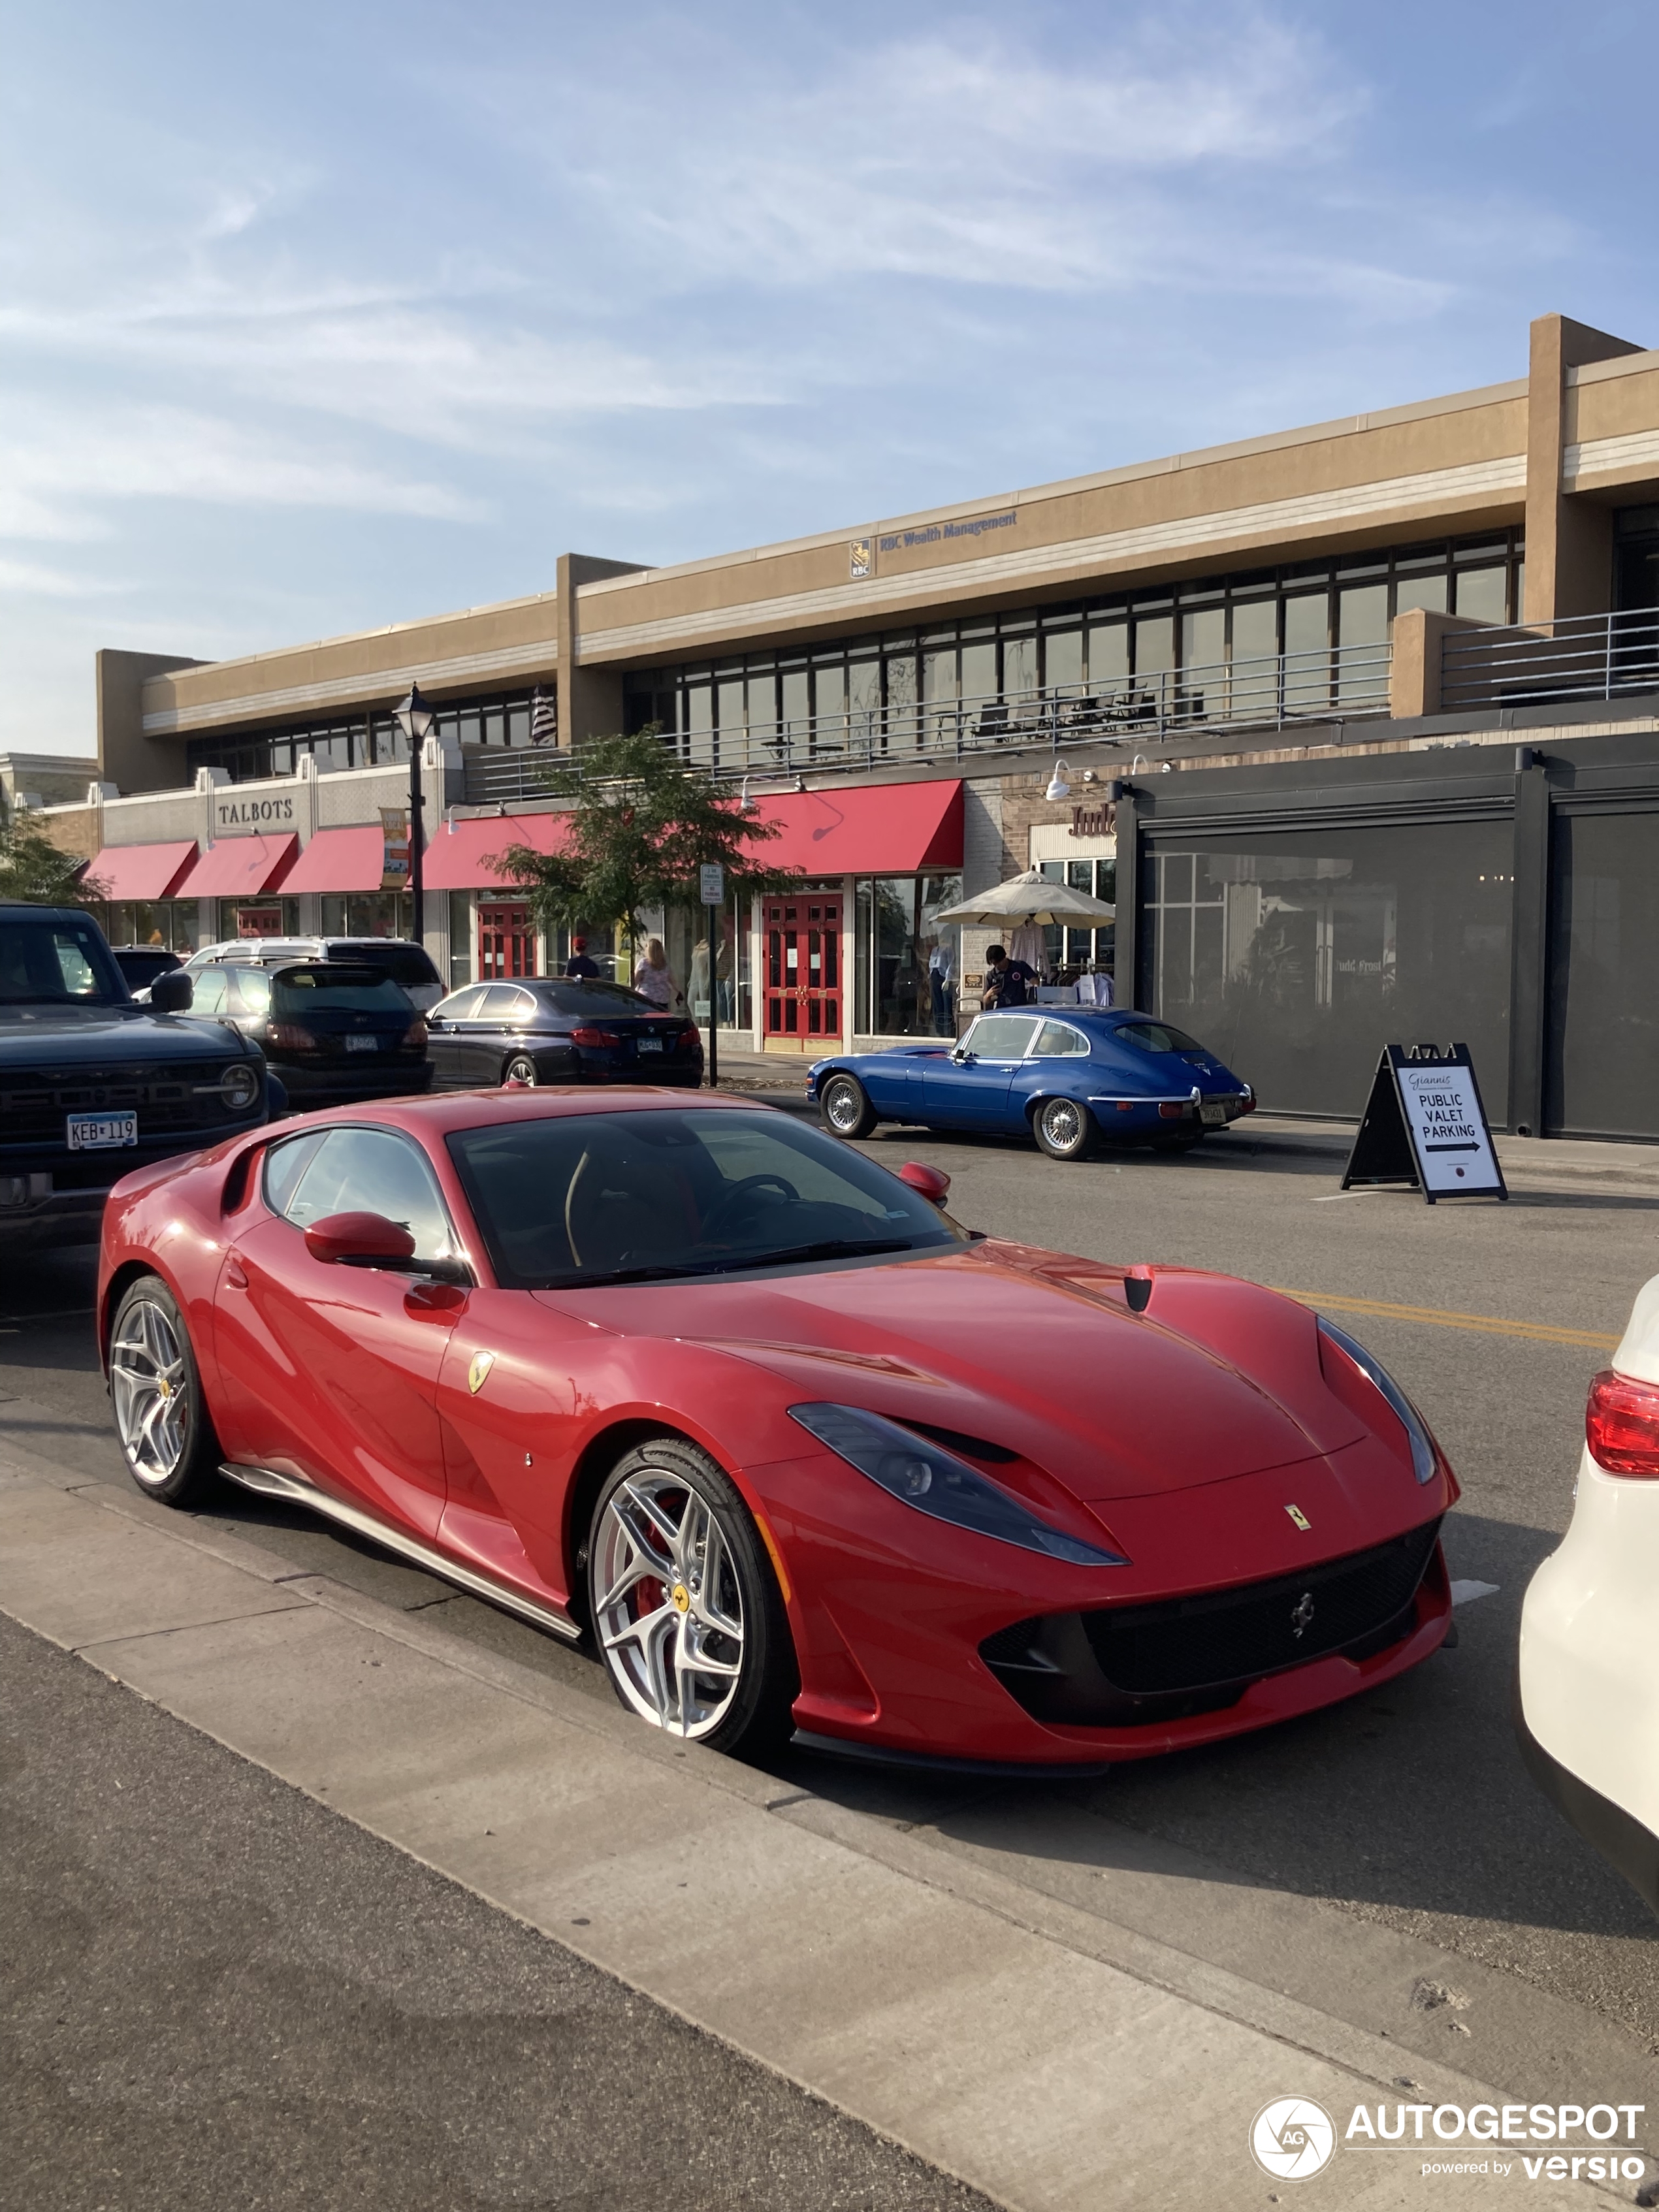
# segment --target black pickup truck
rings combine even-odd
[[[264,1123],[283,1104],[258,1047],[220,1022],[182,1018],[168,1007],[190,1005],[190,986],[181,972],[158,978],[149,1006],[135,1004],[100,930],[89,915],[74,909],[0,902],[0,1254],[95,1238],[106,1192],[125,1175],[165,1158],[196,1151]]]

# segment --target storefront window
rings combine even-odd
[[[187,957],[203,943],[200,901],[116,902],[95,908],[109,943],[118,945],[160,945]]]
[[[1263,1105],[1294,1112],[1358,1116],[1384,1044],[1428,1040],[1469,1043],[1489,1115],[1496,1123],[1506,1120],[1512,840],[1508,821],[1378,829],[1358,827],[1157,842],[1148,860],[1140,986],[1135,1002],[1191,1030],[1257,1089]]]
[[[298,934],[298,901],[295,898],[270,897],[233,904],[221,902],[217,924],[221,940],[239,938],[287,937]]]
[[[959,968],[959,929],[937,921],[939,911],[958,902],[962,892],[959,874],[860,879],[856,886],[854,915],[855,1026],[859,1034],[869,1036],[953,1036]]]
[[[1052,978],[1069,982],[1091,966],[1112,975],[1115,965],[1115,923],[1107,923],[1097,928],[1077,928],[1052,925],[1044,929],[1044,969]],[[1115,859],[1042,861],[1040,872],[1052,879],[1063,881],[1072,889],[1109,904],[1115,904]]]
[[[449,952],[449,981],[452,990],[475,981],[472,907],[474,896],[469,892],[452,891],[448,896]]]
[[[1659,928],[1659,811],[1632,811],[1602,815],[1558,815],[1552,842],[1549,1054],[1546,1122],[1553,1133],[1646,1138],[1659,1136],[1659,1098],[1653,1075],[1659,1060],[1659,1021],[1652,984],[1653,948]]]
[[[412,930],[412,905],[410,895],[403,891],[324,896],[321,900],[321,924],[323,935],[364,938],[409,938]]]

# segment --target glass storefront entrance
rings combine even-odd
[[[855,888],[854,1023],[856,1034],[867,1036],[955,1036],[956,992],[959,978],[959,930],[937,921],[938,913],[960,902],[961,875],[952,874],[858,878]]]
[[[1553,831],[1550,905],[1550,1012],[1547,1066],[1546,1127],[1553,1133],[1650,1138],[1659,1136],[1659,987],[1655,984],[1653,947],[1659,939],[1659,810],[1558,814]]]
[[[1361,827],[1158,839],[1146,866],[1139,1005],[1188,1027],[1255,1086],[1264,1108],[1357,1117],[1385,1043],[1468,1042],[1492,1121],[1507,1121],[1512,836],[1509,820]]]

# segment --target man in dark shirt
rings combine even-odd
[[[573,978],[599,979],[601,972],[598,965],[586,953],[586,939],[578,935],[572,939],[572,954],[565,970],[566,976]]]
[[[1010,960],[1000,944],[988,947],[985,956],[988,973],[983,1006],[1003,1010],[1024,1006],[1030,1002],[1039,979],[1034,970],[1022,960]]]

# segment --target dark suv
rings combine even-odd
[[[0,902],[0,1250],[76,1241],[96,1236],[106,1193],[121,1177],[160,1159],[200,1149],[264,1123],[270,1109],[264,1060],[257,1046],[221,1023],[179,1018],[168,1006],[189,1003],[183,975],[158,978],[149,1007],[135,1005],[101,931],[89,916],[76,909]]]

